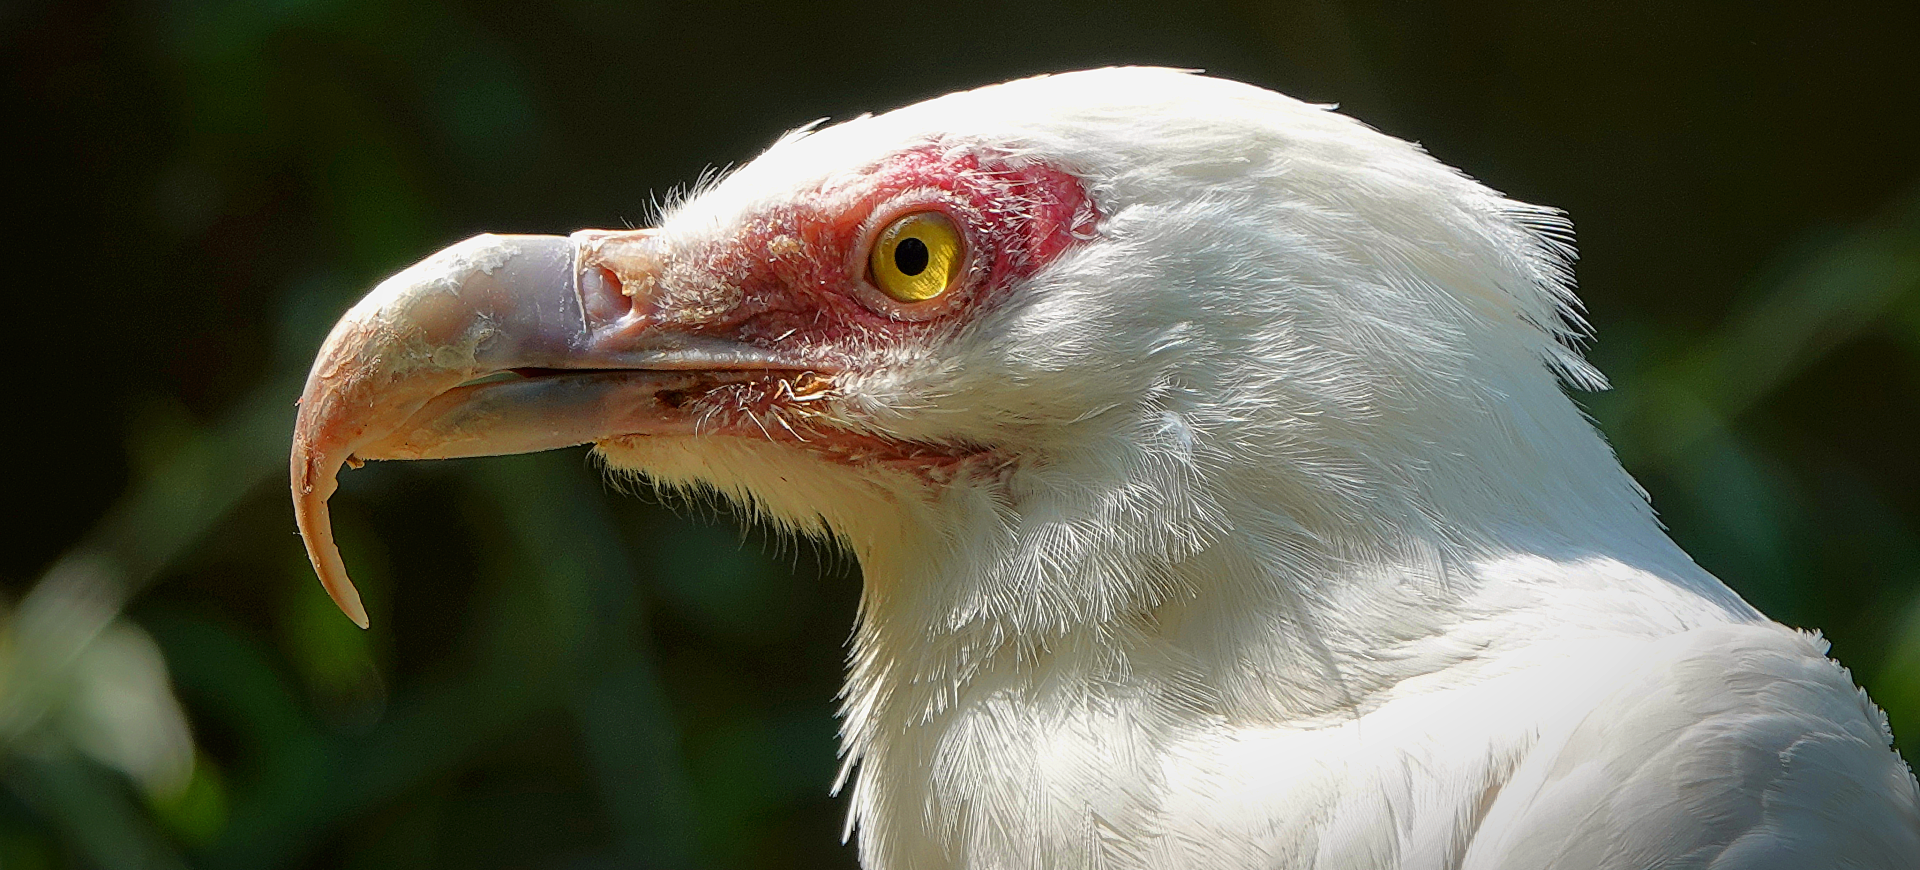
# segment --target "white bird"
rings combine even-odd
[[[759,158],[669,210],[657,228],[555,237],[479,236],[391,278],[346,315],[320,352],[302,402],[291,467],[297,512],[319,575],[352,618],[367,623],[327,530],[326,503],[341,463],[518,452],[591,442],[612,469],[728,495],[768,522],[838,540],[860,559],[864,586],[842,711],[850,828],[868,870],[1063,868],[1920,868],[1920,795],[1882,716],[1815,636],[1768,621],[1668,540],[1638,487],[1563,390],[1604,386],[1580,354],[1569,225],[1554,211],[1510,201],[1407,144],[1326,109],[1243,84],[1169,70],[1124,67],[1018,80],[782,138]]]

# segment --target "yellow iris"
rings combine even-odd
[[[908,303],[930,300],[943,294],[956,282],[964,263],[964,245],[959,231],[948,217],[939,212],[931,211],[907,215],[895,221],[881,233],[870,254],[870,269],[874,283],[895,300]]]

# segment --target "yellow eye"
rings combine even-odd
[[[964,245],[959,231],[948,217],[939,212],[929,211],[908,215],[895,221],[882,232],[873,247],[870,257],[870,270],[874,283],[889,296],[901,302],[920,302],[938,297],[955,285],[964,265]]]

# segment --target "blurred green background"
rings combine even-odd
[[[3,428],[9,520],[0,526],[0,866],[12,868],[851,867],[833,798],[833,697],[858,592],[857,568],[817,544],[741,532],[723,510],[617,493],[581,451],[497,460],[376,466],[347,475],[334,515],[376,623],[361,633],[333,610],[306,567],[286,504],[284,459],[298,380],[327,326],[375,280],[446,244],[482,230],[557,232],[646,221],[652,199],[710,168],[746,161],[784,129],[1029,73],[1122,62],[1195,66],[1343,108],[1520,198],[1567,208],[1580,228],[1581,285],[1600,336],[1591,353],[1618,389],[1585,399],[1684,546],[1753,602],[1786,623],[1823,629],[1913,748],[1920,735],[1920,272],[1920,5],[1271,2],[863,4],[296,0],[265,2],[0,2],[7,200],[14,224],[7,307],[14,423]]]

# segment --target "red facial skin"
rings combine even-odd
[[[887,465],[932,480],[950,480],[962,465],[993,466],[981,445],[909,444],[820,424],[835,395],[835,375],[879,359],[876,350],[931,347],[1076,244],[1091,238],[1099,215],[1078,179],[1057,167],[994,154],[927,147],[896,154],[864,175],[739,222],[746,229],[707,243],[658,252],[660,259],[629,292],[640,322],[673,323],[685,330],[768,348],[782,347],[820,363],[820,371],[726,384],[687,399],[691,410],[712,423],[711,432],[805,444],[840,462]],[[929,209],[945,213],[966,242],[966,266],[952,288],[934,299],[911,303],[895,301],[873,285],[867,267],[873,241],[896,219]],[[680,285],[703,289],[690,307]],[[725,309],[708,304],[716,292],[725,292]]]
[[[766,347],[778,344],[853,352],[875,342],[923,344],[1037,272],[1076,242],[1091,237],[1097,215],[1078,179],[1054,167],[993,155],[925,148],[900,153],[853,181],[742,221],[745,230],[713,242],[667,254],[676,263],[661,271],[662,292],[636,295],[635,303],[650,320],[674,320],[695,331]],[[905,215],[928,210],[941,211],[960,229],[967,245],[967,265],[955,286],[937,298],[915,303],[898,303],[871,285],[867,265],[871,243],[890,223]],[[698,270],[694,280],[735,289],[737,302],[728,311],[692,318],[657,303],[672,304],[675,278],[688,276],[688,268]]]

